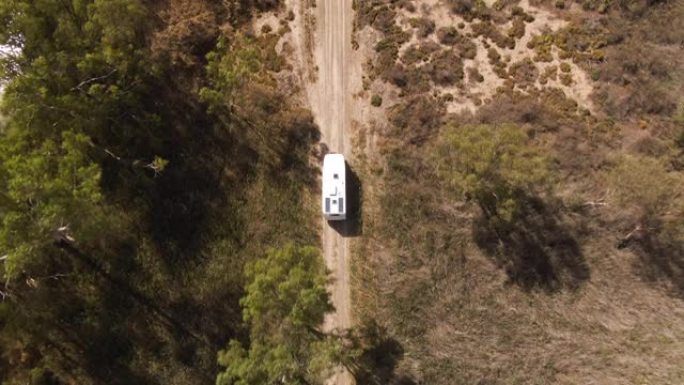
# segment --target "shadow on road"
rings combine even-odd
[[[348,200],[347,203],[347,219],[343,221],[328,221],[329,226],[344,237],[356,237],[362,235],[362,221],[361,208],[362,188],[359,177],[350,167],[348,163],[345,163],[346,167],[346,195]]]

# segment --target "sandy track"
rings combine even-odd
[[[316,23],[314,31],[313,61],[317,68],[316,81],[307,85],[307,94],[312,111],[321,131],[323,143],[327,145],[330,152],[343,153],[348,160],[351,155],[351,147],[348,132],[351,122],[350,114],[353,104],[354,79],[357,74],[355,69],[361,65],[354,62],[354,53],[351,46],[353,15],[352,0],[318,0],[316,8]],[[327,331],[351,327],[349,272],[349,239],[343,237],[321,218],[322,234],[322,246],[326,264],[332,275],[332,280],[330,290],[336,311],[327,317],[324,326]],[[330,384],[353,384],[352,376],[341,368],[330,380]]]
[[[286,0],[286,6],[298,15],[291,26],[293,32],[291,42],[295,49],[294,64],[295,73],[306,89],[306,100],[321,131],[321,142],[327,146],[330,152],[342,153],[349,162],[352,154],[350,135],[351,123],[362,120],[364,107],[352,96],[361,89],[362,57],[351,48],[354,13],[352,7],[352,0],[317,0],[315,8],[307,8],[307,0]],[[335,311],[326,317],[324,325],[325,332],[339,331],[351,327],[349,261],[349,239],[344,237],[321,217],[321,233],[322,249],[327,267],[331,274],[330,292]],[[344,368],[338,368],[327,383],[333,385],[350,385],[354,383],[353,377]]]

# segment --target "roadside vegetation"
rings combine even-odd
[[[677,362],[684,358],[682,305],[684,274],[684,177],[682,164],[684,36],[680,27],[684,12],[681,2],[520,2],[408,1],[358,1],[357,35],[378,36],[366,86],[383,99],[387,120],[368,129],[381,150],[364,158],[361,179],[364,184],[364,237],[356,243],[353,295],[360,323],[377,320],[392,341],[394,356],[383,366],[394,383],[436,384],[680,383],[684,374]],[[530,34],[536,20],[553,17],[565,22]],[[495,86],[489,94],[478,85]]]
[[[286,59],[276,53],[277,32],[252,33],[250,21],[261,12],[281,7],[277,1],[233,1],[223,2],[179,0],[152,2],[135,0],[41,1],[15,0],[0,3],[0,44],[20,48],[0,60],[0,75],[5,83],[0,134],[0,382],[6,384],[182,384],[231,383],[263,384],[263,378],[306,378],[307,384],[322,383],[309,378],[331,364],[317,352],[337,347],[315,330],[330,307],[324,287],[326,277],[319,252],[313,200],[317,172],[310,159],[319,135],[310,113],[288,101],[288,89],[279,88],[274,75],[286,68]],[[283,355],[285,350],[298,356],[293,362]],[[270,331],[274,324],[282,324],[277,334]]]
[[[363,184],[362,236],[353,241],[353,297],[357,328],[323,333],[319,327],[332,306],[325,288],[329,283],[318,246],[315,150],[320,135],[309,111],[294,103],[298,87],[282,80],[292,68],[286,44],[277,45],[295,16],[279,0],[202,1],[87,0],[81,1],[11,0],[0,3],[0,45],[17,48],[0,57],[0,79],[4,88],[0,118],[0,384],[323,384],[331,369],[343,364],[361,385],[412,384],[684,383],[684,137],[684,6],[681,1],[502,0],[491,3],[462,0],[357,0],[354,45],[368,44],[374,54],[365,69],[366,102],[383,115],[358,135],[378,153],[361,152],[354,167]],[[278,11],[278,25],[265,24],[255,31],[251,24],[262,12]]]

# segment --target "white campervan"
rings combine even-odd
[[[323,162],[322,183],[322,209],[324,217],[328,220],[342,220],[346,219],[346,170],[344,156],[341,154],[327,154],[324,158]]]

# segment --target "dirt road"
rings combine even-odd
[[[314,63],[317,68],[316,81],[308,85],[307,92],[311,108],[322,133],[322,140],[328,147],[330,152],[343,153],[348,160],[351,155],[351,147],[348,132],[351,122],[354,101],[352,97],[361,65],[355,59],[351,44],[353,20],[352,0],[317,0],[313,45]],[[322,234],[322,246],[327,266],[332,275],[331,294],[336,311],[328,316],[325,322],[326,331],[351,327],[349,273],[349,239],[344,238],[321,218]],[[331,379],[330,383],[340,385],[352,384],[353,380],[347,372],[341,369]]]

